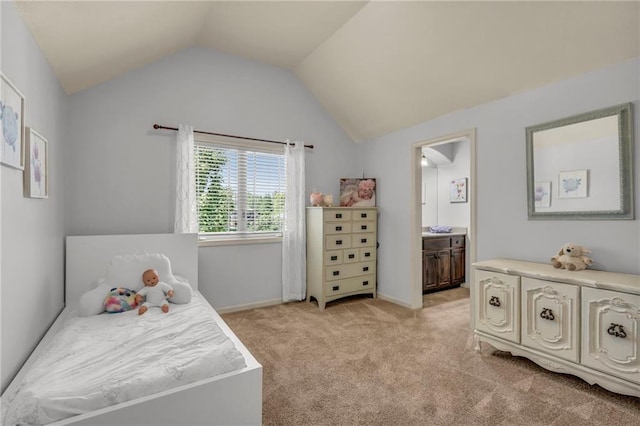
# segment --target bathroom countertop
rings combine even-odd
[[[461,228],[453,227],[452,232],[446,233],[435,233],[426,231],[427,227],[425,227],[424,229],[423,227],[422,237],[425,238],[434,238],[439,237],[456,236],[465,235],[468,233],[467,232],[466,228]]]

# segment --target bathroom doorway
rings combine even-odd
[[[414,188],[412,200],[412,258],[414,283],[412,306],[423,307],[422,258],[422,242],[423,228],[432,225],[446,228],[450,226],[459,232],[465,227],[465,287],[472,282],[472,272],[471,265],[476,259],[476,207],[477,203],[476,184],[476,130],[472,129],[420,142],[413,145],[413,184]],[[461,179],[465,182],[466,190],[463,201],[451,198],[449,191],[451,181]],[[423,182],[424,176],[430,176],[429,182]],[[426,158],[427,165],[423,165]]]

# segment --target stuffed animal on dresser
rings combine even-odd
[[[593,260],[585,255],[591,251],[575,243],[565,243],[560,249],[557,255],[552,257],[551,260],[552,266],[557,269],[565,269],[570,271],[574,271],[587,269],[587,266],[593,264]]]

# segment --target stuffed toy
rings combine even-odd
[[[591,251],[583,247],[574,243],[565,243],[560,249],[557,255],[551,258],[552,266],[557,269],[566,269],[570,271],[584,270],[589,265],[593,265],[593,260],[585,255]]]
[[[136,297],[136,291],[121,287],[116,288],[112,288],[108,293],[104,300],[104,307],[106,312],[111,313],[118,313],[128,311],[136,308],[137,304]]]
[[[166,283],[160,281],[159,275],[155,269],[147,269],[143,274],[143,282],[145,286],[140,290],[136,296],[136,300],[138,304],[142,303],[142,306],[139,308],[138,313],[140,315],[144,314],[150,306],[159,306],[164,313],[169,312],[169,304],[167,298],[173,297],[174,292],[172,287]],[[143,295],[145,299],[143,304]]]

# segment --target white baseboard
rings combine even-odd
[[[231,306],[230,307],[216,308],[215,310],[220,314],[235,312],[240,311],[248,310],[256,308],[271,306],[281,304],[283,303],[281,299],[273,299],[269,300],[247,304]]]
[[[416,309],[411,306],[411,305],[400,300],[384,294],[380,294],[378,291],[377,296],[379,299],[393,303],[409,309]]]

